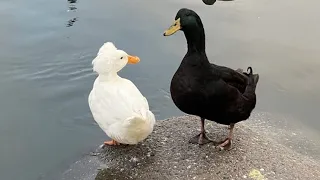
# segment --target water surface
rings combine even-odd
[[[171,78],[178,66],[186,50],[186,44],[182,32],[166,38],[162,36],[163,31],[171,24],[178,9],[182,7],[193,8],[201,17],[205,27],[207,39],[207,53],[211,62],[235,68],[253,66],[255,71],[260,73],[260,79],[257,91],[258,97],[257,111],[286,114],[295,117],[303,126],[309,131],[316,131],[319,136],[320,126],[316,112],[320,104],[320,84],[317,79],[320,75],[320,47],[318,43],[320,36],[319,13],[318,9],[320,2],[315,0],[309,0],[307,4],[301,1],[240,0],[233,2],[218,2],[213,6],[206,6],[199,0],[154,1],[150,2],[142,0],[131,1],[127,0],[115,1],[51,0],[47,1],[33,0],[26,1],[20,0],[13,1],[4,0],[0,1],[0,40],[0,85],[0,108],[1,119],[0,124],[0,169],[1,179],[29,180],[38,179],[47,179],[64,170],[71,163],[94,148],[107,138],[92,119],[87,102],[87,98],[96,75],[92,72],[91,63],[101,45],[107,41],[113,41],[117,47],[142,58],[138,65],[129,65],[122,70],[120,75],[133,81],[148,99],[152,110],[158,119],[162,119],[182,114],[174,105],[170,99],[169,86]]]

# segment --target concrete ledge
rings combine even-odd
[[[280,143],[274,138],[278,138],[275,133],[271,133],[267,138],[266,128],[260,133],[258,125],[254,126],[252,120],[245,121],[236,125],[233,147],[230,151],[219,151],[215,149],[213,144],[209,144],[201,146],[189,144],[188,140],[199,132],[199,118],[192,116],[184,116],[171,118],[163,121],[157,121],[154,132],[143,142],[135,146],[129,146],[107,147],[103,149],[99,156],[103,163],[103,168],[98,173],[96,180],[111,180],[115,179],[120,180],[130,179],[141,180],[158,180],[193,179],[197,180],[204,179],[213,180],[232,179],[236,180],[241,179],[254,179],[258,180],[275,179],[281,179],[285,180],[300,179],[302,180],[309,179],[315,180],[320,178],[320,165],[319,160],[302,154]],[[223,140],[226,136],[228,131],[227,126],[223,126],[209,121],[207,121],[206,129],[210,138],[216,141]]]

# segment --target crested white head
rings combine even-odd
[[[93,66],[93,70],[99,74],[100,75],[104,75],[115,74],[121,70],[127,63],[134,64],[138,63],[140,60],[137,56],[133,56],[129,55],[124,51],[116,48],[112,42],[106,42],[99,50],[99,51],[96,57],[92,62]]]

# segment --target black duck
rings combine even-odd
[[[183,8],[178,11],[173,24],[169,29],[164,32],[164,36],[168,36],[173,34],[180,30],[184,32],[187,42],[188,50],[172,79],[170,87],[171,96],[176,106],[185,113],[193,115],[199,116],[201,120],[201,130],[200,134],[190,139],[190,143],[204,144],[210,142],[205,133],[204,124],[205,119],[229,126],[229,136],[217,146],[221,149],[231,149],[234,125],[238,122],[248,119],[256,104],[256,96],[255,91],[259,78],[259,74],[253,74],[251,67],[248,67],[248,73],[243,73],[241,69],[235,70],[222,66],[211,64],[206,56],[205,43],[205,34],[202,22],[197,13],[189,9]]]

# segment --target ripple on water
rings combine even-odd
[[[79,80],[93,75],[91,62],[93,57],[90,55],[74,55],[74,57],[68,58],[69,57],[64,57],[57,55],[58,56],[44,62],[40,63],[38,62],[42,59],[31,61],[23,62],[14,62],[10,63],[11,69],[7,70],[4,74],[9,76],[16,80],[24,80],[22,81],[31,80],[31,81],[38,80],[42,80],[59,79],[63,81],[68,81]]]

